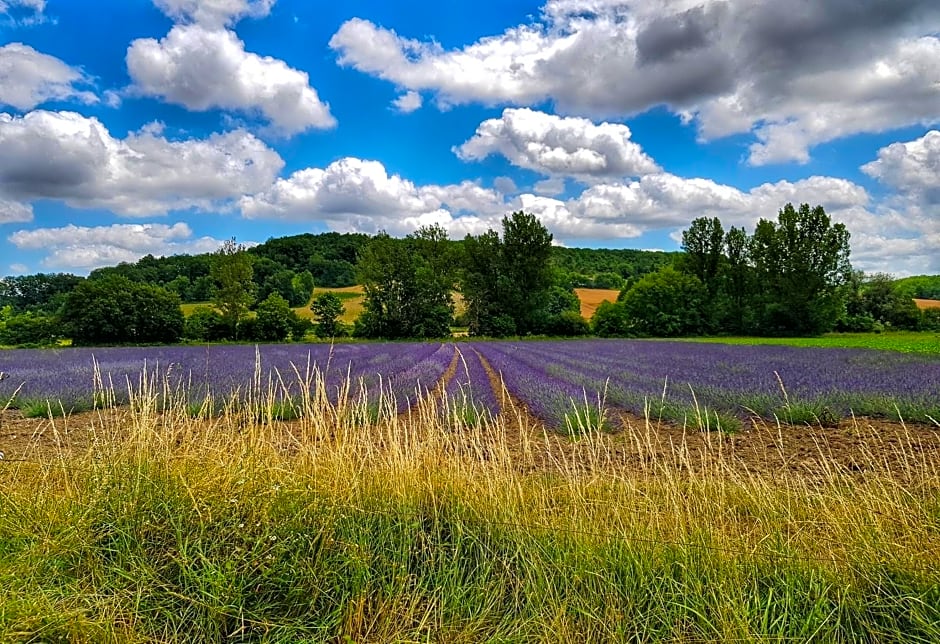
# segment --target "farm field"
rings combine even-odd
[[[827,348],[858,348],[909,353],[918,353],[930,355],[940,355],[940,333],[894,331],[883,333],[834,333],[819,337],[801,338],[743,337],[701,337],[682,339],[689,342],[740,345],[766,345]]]
[[[921,299],[915,298],[914,300],[918,308],[925,309],[940,308],[940,300],[925,299]]]
[[[612,302],[616,302],[620,292],[619,290],[603,289],[576,288],[574,290],[580,302],[580,315],[589,321],[593,316],[600,304],[605,301]]]
[[[780,424],[776,418],[745,412],[735,432],[713,431],[706,405],[733,416],[740,401],[765,402],[769,411],[845,403],[864,395],[914,411],[938,399],[940,361],[929,356],[856,350],[726,346],[651,342],[579,341],[575,342],[500,342],[239,346],[1,352],[4,395],[71,398],[86,396],[97,377],[100,404],[125,403],[63,418],[28,418],[12,408],[0,413],[0,546],[0,641],[524,641],[543,642],[699,641],[936,641],[940,636],[940,429],[931,421],[905,423],[856,415],[832,422]],[[628,409],[645,395],[641,414]]]
[[[500,413],[492,391],[504,388],[551,430],[573,434],[581,424],[611,424],[618,413],[645,415],[682,424],[735,431],[752,416],[792,423],[832,423],[854,415],[927,423],[940,420],[940,356],[864,349],[623,340],[428,343],[189,346],[141,348],[66,348],[54,350],[11,350],[0,353],[0,370],[11,375],[0,383],[0,399],[39,417],[54,411],[86,410],[103,403],[124,404],[144,381],[157,382],[172,392],[183,392],[194,406],[209,400],[216,407],[232,399],[242,400],[265,391],[276,392],[288,407],[313,394],[315,385],[333,400],[343,382],[355,389],[353,396],[374,399],[382,393],[393,395],[399,410],[415,403],[421,392],[456,370],[464,382],[460,391],[491,414]],[[450,378],[445,384],[449,392],[458,380]]]

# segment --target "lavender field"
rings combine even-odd
[[[0,351],[0,370],[9,376],[0,383],[0,402],[40,415],[55,407],[65,411],[91,409],[106,391],[110,403],[120,404],[141,387],[143,377],[166,391],[183,392],[195,405],[209,396],[217,400],[243,399],[258,391],[268,391],[290,400],[317,386],[331,402],[344,394],[376,400],[384,393],[402,412],[432,390],[444,393],[454,409],[496,415],[502,411],[503,390],[551,428],[572,429],[572,415],[611,416],[621,411],[675,421],[711,419],[725,426],[749,417],[779,418],[787,422],[831,422],[853,414],[931,423],[940,421],[940,357],[859,349],[831,349],[773,346],[742,346],[649,341],[585,340],[565,341],[281,345],[25,350]]]

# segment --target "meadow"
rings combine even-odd
[[[125,405],[62,418],[28,419],[6,410],[0,430],[6,455],[0,468],[0,642],[333,642],[424,641],[468,642],[937,641],[940,636],[940,446],[936,427],[848,419],[834,429],[757,419],[748,430],[733,434],[662,421],[651,415],[620,418],[615,429],[591,422],[587,402],[577,434],[565,437],[534,416],[540,407],[519,403],[534,381],[521,377],[532,366],[522,361],[502,387],[493,365],[521,350],[513,343],[467,344],[338,346],[274,371],[290,358],[270,348],[221,347],[200,357],[213,384],[216,362],[226,361],[234,376],[196,394],[223,403],[216,414],[192,413],[199,375],[184,376],[184,354],[150,354],[136,378],[129,374],[139,350],[126,350],[118,377],[118,357],[99,357],[94,373],[111,401],[126,393]],[[590,357],[615,356],[613,343]]]
[[[783,338],[765,337],[724,337],[690,338],[686,341],[709,343],[745,345],[772,345],[832,348],[862,348],[886,351],[895,351],[909,353],[921,353],[931,355],[940,355],[940,334],[928,332],[893,331],[885,333],[834,333],[816,337]]]

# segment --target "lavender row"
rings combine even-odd
[[[447,384],[445,392],[451,408],[465,409],[470,406],[473,410],[496,416],[500,411],[500,403],[489,380],[489,376],[481,361],[479,356],[473,347],[464,345],[459,351],[457,369],[453,377]]]
[[[249,345],[122,348],[75,348],[51,350],[8,350],[0,352],[0,370],[9,376],[0,382],[0,401],[6,402],[15,393],[18,401],[55,401],[67,406],[80,406],[90,402],[94,393],[102,387],[113,394],[117,403],[126,401],[130,390],[138,390],[144,372],[152,382],[168,383],[198,400],[210,393],[213,397],[246,396],[255,385],[267,390],[269,381],[281,392],[289,396],[301,395],[303,387],[316,383],[316,373],[333,401],[348,380],[355,388],[374,389],[378,384],[428,361],[439,347],[422,343],[397,344],[288,345]]]
[[[605,394],[610,404],[642,414],[647,401],[676,409],[697,404],[739,415],[748,409],[770,416],[788,405],[802,404],[828,408],[839,414],[891,415],[899,410],[907,417],[935,416],[940,406],[940,360],[930,357],[867,350],[811,349],[792,347],[754,347],[666,342],[593,340],[572,342],[495,343],[490,351],[503,353],[504,377],[519,389],[520,371],[539,374],[546,382],[530,386],[538,398],[532,406],[537,409],[544,406],[542,399],[571,395],[573,389],[585,389],[590,397]],[[527,393],[520,388],[518,395],[525,398]],[[544,389],[554,389],[556,393],[544,393]]]

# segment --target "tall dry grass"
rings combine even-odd
[[[254,379],[241,400],[206,401],[201,411],[166,379],[141,376],[127,409],[99,411],[93,420],[93,439],[84,450],[60,448],[0,467],[0,641],[142,642],[627,641],[940,641],[940,474],[925,455],[902,443],[887,468],[882,445],[872,446],[866,475],[825,465],[812,477],[742,468],[728,452],[724,436],[710,434],[703,452],[680,440],[665,446],[653,421],[628,426],[618,435],[589,431],[574,441],[532,428],[521,413],[471,414],[432,394],[402,415],[387,396],[371,406],[356,398],[348,382],[333,403],[319,373],[309,368],[289,376],[304,381],[306,397],[288,400],[281,376]],[[50,418],[47,433],[65,435],[74,419]]]

